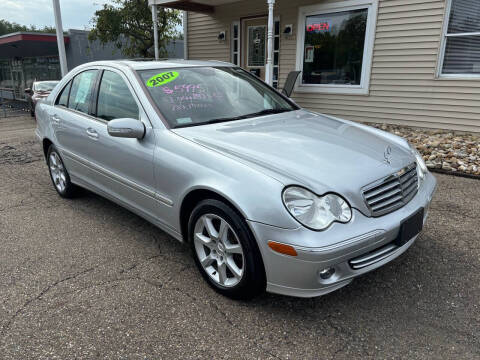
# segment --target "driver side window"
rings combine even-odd
[[[121,76],[117,73],[105,70],[102,77],[98,95],[97,117],[107,121],[122,118],[131,118],[139,120],[139,109],[137,104],[127,85]]]

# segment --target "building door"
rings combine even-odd
[[[14,61],[15,63],[13,67],[12,65],[12,84],[14,89],[15,99],[21,99],[25,98],[25,94],[24,91],[26,87],[24,79],[22,66],[20,61]]]
[[[242,67],[251,72],[262,79],[265,79],[265,68],[267,57],[267,17],[262,18],[248,19],[243,20],[242,26],[243,32],[243,48]]]

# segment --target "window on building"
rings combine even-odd
[[[351,1],[310,6],[300,8],[300,33],[298,37],[297,68],[302,71],[301,83],[298,90],[303,91],[337,92],[352,93],[367,93],[369,81],[376,16],[377,4],[376,0],[368,1]]]
[[[72,84],[70,92],[68,104],[68,108],[82,112],[88,114],[91,101],[92,92],[94,83],[97,75],[98,70],[89,70],[81,73],[74,78]]]
[[[480,7],[477,0],[449,0],[447,3],[447,18],[445,22],[443,37],[442,54],[442,58],[440,62],[441,75],[452,76],[471,76],[480,77]]]
[[[277,89],[278,89],[279,85],[279,63],[280,41],[280,22],[278,18],[276,18],[274,24],[274,46],[273,53],[274,51],[273,58],[273,87]]]
[[[231,43],[232,58],[231,60],[234,65],[240,66],[240,21],[236,21],[232,23],[232,45]]]
[[[113,119],[128,118],[139,119],[139,109],[137,104],[126,83],[120,75],[111,71],[104,71],[99,89],[97,111],[97,117],[109,121]]]

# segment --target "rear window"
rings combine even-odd
[[[72,81],[70,81],[62,90],[60,94],[57,98],[56,105],[59,105],[67,107],[68,105],[68,101],[69,93]]]

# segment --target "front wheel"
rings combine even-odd
[[[266,283],[263,262],[257,244],[244,220],[229,206],[219,200],[204,200],[197,205],[190,216],[189,225],[189,239],[196,265],[207,282],[218,292],[228,297],[236,299],[251,299],[264,291]]]
[[[47,163],[49,170],[50,176],[53,184],[56,190],[59,195],[65,198],[73,198],[77,191],[77,187],[71,183],[69,175],[65,167],[62,159],[58,151],[54,145],[51,145],[47,153]]]

